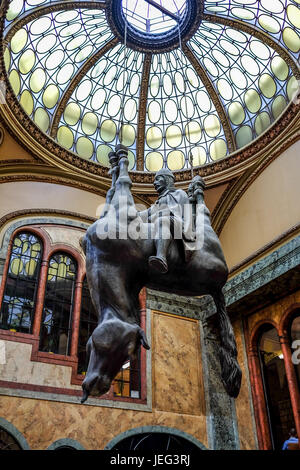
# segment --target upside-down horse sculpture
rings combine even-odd
[[[104,395],[109,389],[112,381],[128,358],[135,356],[140,346],[149,349],[146,335],[139,325],[139,292],[143,287],[184,296],[211,295],[215,301],[220,338],[219,356],[221,367],[221,376],[223,384],[230,397],[238,397],[241,381],[241,372],[237,359],[237,349],[232,327],[227,313],[222,288],[227,280],[228,270],[219,240],[211,226],[209,211],[205,205],[203,196],[204,182],[198,175],[193,179],[187,192],[175,188],[173,174],[168,170],[161,170],[156,174],[154,185],[159,195],[157,202],[147,211],[137,212],[131,190],[132,183],[128,173],[127,149],[120,145],[110,155],[112,184],[106,198],[106,205],[101,217],[89,228],[82,240],[82,247],[86,255],[86,269],[91,298],[99,318],[98,324],[87,343],[87,352],[89,359],[88,369],[82,385],[83,391],[82,403],[86,401],[89,395]],[[193,209],[192,216],[182,217],[182,209],[185,205]],[[175,231],[183,236],[174,237]],[[180,230],[178,226],[184,220]],[[169,233],[166,222],[169,222]]]

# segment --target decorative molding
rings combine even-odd
[[[145,130],[146,120],[147,102],[148,90],[150,73],[152,54],[146,52],[144,59],[142,75],[140,92],[139,101],[139,105],[137,135],[136,165],[137,171],[144,171],[144,160],[145,138]]]
[[[2,126],[0,126],[0,147],[3,142],[4,138],[4,130]]]
[[[226,112],[221,100],[213,85],[213,84],[198,60],[188,45],[185,44],[182,48],[185,54],[199,76],[209,94],[221,121],[224,132],[226,138],[228,149],[230,153],[236,151],[236,145],[234,137],[232,128],[230,124],[229,119]]]
[[[94,223],[98,219],[85,215],[69,211],[52,209],[43,209],[37,208],[39,209],[28,209],[11,212],[0,218],[0,227],[2,227],[8,222],[14,219],[22,217],[23,218],[30,216],[43,216],[47,215],[47,217],[55,215],[61,217],[70,217],[75,218],[90,224]],[[66,226],[68,222],[66,219]],[[27,221],[25,225],[28,225]]]

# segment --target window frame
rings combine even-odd
[[[14,238],[21,232],[28,232],[38,237],[43,246],[43,253],[40,265],[39,277],[37,281],[37,298],[33,315],[33,320],[32,333],[23,333],[0,329],[0,339],[30,344],[32,345],[31,361],[67,366],[71,367],[72,371],[70,385],[81,385],[85,377],[77,372],[78,362],[78,357],[77,353],[78,347],[83,281],[86,276],[85,260],[81,252],[69,245],[58,243],[53,243],[49,236],[43,227],[48,225],[62,228],[61,225],[42,223],[36,227],[29,225],[25,225],[15,230],[11,235],[7,251],[3,274],[0,286],[0,305],[2,305],[2,301],[5,289],[10,259]],[[58,252],[62,252],[71,257],[77,264],[77,271],[74,290],[73,301],[73,306],[71,314],[71,334],[69,355],[63,355],[39,350],[41,324],[43,311],[48,270],[50,259]],[[107,399],[119,402],[128,402],[140,404],[147,404],[146,352],[141,346],[140,357],[140,398],[126,397],[116,396],[113,391],[114,381],[108,393],[100,397],[102,399]],[[81,395],[80,391],[69,389],[58,389],[54,387],[35,386],[30,384],[20,384],[22,388],[42,390],[47,388],[47,390],[58,393],[72,395]],[[145,330],[146,324],[146,290],[144,289],[140,292],[141,319],[140,326]],[[3,385],[9,387],[11,382],[8,382]],[[83,229],[82,234],[86,233]]]

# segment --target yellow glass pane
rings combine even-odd
[[[251,89],[246,92],[244,97],[245,103],[247,107],[250,112],[254,113],[258,112],[261,107],[262,101],[261,103],[261,99],[257,91],[253,89]]]
[[[43,101],[45,106],[50,109],[54,107],[56,104],[59,98],[59,90],[57,86],[53,84],[49,85],[48,85],[43,94]]]
[[[160,146],[162,142],[162,132],[160,128],[155,126],[149,128],[146,135],[146,139],[147,145],[151,148],[155,149],[159,147],[161,147]]]
[[[291,101],[296,97],[299,92],[299,83],[293,75],[289,80],[287,86],[287,93],[290,101]]]
[[[11,40],[11,48],[12,52],[17,53],[19,53],[25,46],[27,42],[28,35],[26,30],[23,28],[22,28],[15,34]]]
[[[110,142],[114,140],[116,135],[117,128],[115,123],[111,120],[104,120],[101,126],[100,135],[104,142]]]
[[[133,144],[135,140],[135,130],[133,126],[128,124],[126,124],[122,126],[120,132],[120,142],[124,145],[129,147],[129,146],[133,145]]]
[[[273,78],[268,74],[264,74],[260,77],[259,82],[259,87],[261,91],[264,95],[265,97],[269,98],[273,97],[276,92],[276,84]]]
[[[21,105],[28,115],[31,115],[33,111],[34,104],[33,99],[30,92],[27,90],[25,90],[22,94],[20,99],[20,103]]]
[[[220,133],[221,129],[220,122],[217,116],[215,115],[211,115],[207,117],[206,117],[204,121],[204,125],[205,131],[206,132],[208,136],[213,137],[217,136]]]
[[[286,45],[291,51],[296,53],[299,51],[300,47],[300,38],[298,34],[292,29],[288,27],[284,29],[283,34],[283,39]]]
[[[169,169],[174,171],[179,170],[180,170],[184,167],[185,161],[184,155],[182,151],[175,150],[175,151],[170,152],[168,155],[167,162]]]
[[[128,169],[130,171],[134,168],[135,164],[135,156],[133,152],[129,150],[128,153],[128,158],[129,162]]]
[[[226,142],[222,139],[216,139],[210,146],[210,155],[212,159],[214,161],[219,159],[225,157],[227,150]]]
[[[78,121],[80,117],[80,108],[78,104],[73,102],[74,103],[69,103],[66,107],[64,113],[64,119],[67,124],[71,125],[75,125]]]
[[[86,159],[90,159],[94,152],[94,148],[92,143],[88,138],[84,137],[80,137],[77,141],[76,146],[77,153],[82,157]]]
[[[198,166],[204,165],[206,162],[206,152],[204,148],[202,147],[195,147],[191,150],[190,155],[190,160],[193,166],[193,167]]]
[[[169,126],[166,131],[166,138],[167,142],[170,147],[177,147],[181,144],[182,140],[182,133],[180,128],[176,125],[171,125],[173,126]]]
[[[289,5],[287,8],[287,14],[290,21],[296,28],[300,28],[300,9],[294,5]]]
[[[244,110],[242,106],[239,102],[233,102],[230,106],[229,105],[228,112],[231,122],[236,125],[240,125],[244,120],[245,118],[245,114]]]
[[[110,147],[106,145],[100,145],[99,147],[98,145],[96,156],[98,162],[102,165],[106,167],[110,167],[110,165],[108,155],[112,150],[111,147]]]
[[[256,119],[255,122],[255,129],[257,133],[257,135],[259,135],[265,131],[270,125],[270,118],[267,112],[262,112],[264,113],[259,114]]]
[[[11,60],[10,53],[7,47],[4,52],[4,62],[6,71],[8,71],[10,67]]]
[[[34,51],[31,49],[27,49],[21,56],[19,60],[19,69],[21,74],[27,74],[33,67],[35,63],[36,57]]]
[[[31,259],[31,260],[27,262],[25,266],[25,270],[27,275],[32,276],[34,275],[36,269],[37,263],[35,260]]]
[[[12,260],[10,267],[11,272],[15,275],[17,275],[21,273],[23,269],[23,263],[21,259],[20,258],[16,258]]]
[[[201,138],[202,134],[202,131],[200,126],[198,122],[194,121],[191,121],[190,123],[186,125],[185,130],[185,135],[187,139],[189,142],[194,144],[199,142]]]
[[[262,28],[269,32],[274,33],[278,33],[280,30],[280,25],[276,19],[268,15],[261,15],[259,18],[259,23]]]
[[[20,247],[22,244],[22,242],[20,238],[16,237],[14,240],[14,243],[13,243],[15,246]]]
[[[20,91],[21,84],[20,77],[17,71],[13,69],[9,76],[9,80],[13,90],[16,95],[18,95]]]
[[[163,167],[163,158],[160,152],[150,152],[146,157],[146,162],[145,160],[146,167],[148,171],[155,172],[159,170]]]
[[[65,126],[60,126],[57,133],[57,139],[59,143],[60,144],[64,147],[68,149],[69,149],[73,146],[74,138],[73,133],[69,128]]]
[[[22,254],[25,254],[27,251],[29,247],[29,244],[26,240],[23,244],[22,250]]]
[[[274,74],[278,79],[283,81],[284,80],[287,78],[289,72],[289,68],[285,61],[280,57],[279,56],[275,56],[271,63],[271,67]]]
[[[81,126],[84,133],[88,135],[93,135],[95,132],[97,128],[98,122],[97,116],[93,113],[89,112],[84,115]]]
[[[275,119],[277,119],[287,106],[286,100],[283,95],[278,95],[280,96],[277,96],[272,105],[272,112]]]
[[[9,21],[11,21],[17,17],[22,10],[24,3],[24,1],[22,0],[13,0],[10,4],[6,15],[6,19]]]
[[[31,90],[35,93],[38,93],[43,87],[45,83],[46,79],[46,75],[43,69],[41,68],[37,68],[33,73],[30,78],[30,86]]]

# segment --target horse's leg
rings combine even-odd
[[[219,326],[221,345],[219,352],[219,356],[221,365],[221,375],[223,384],[229,396],[236,398],[239,393],[242,373],[237,360],[237,348],[232,326],[226,310],[225,299],[221,289],[212,294],[216,307]]]
[[[106,200],[105,207],[100,217],[101,219],[105,217],[106,216],[109,209],[109,205],[110,205],[115,192],[115,187],[119,172],[118,159],[118,155],[114,152],[110,152],[108,156],[109,156],[109,160],[110,162],[111,168],[108,173],[112,176],[111,186],[106,195]]]

